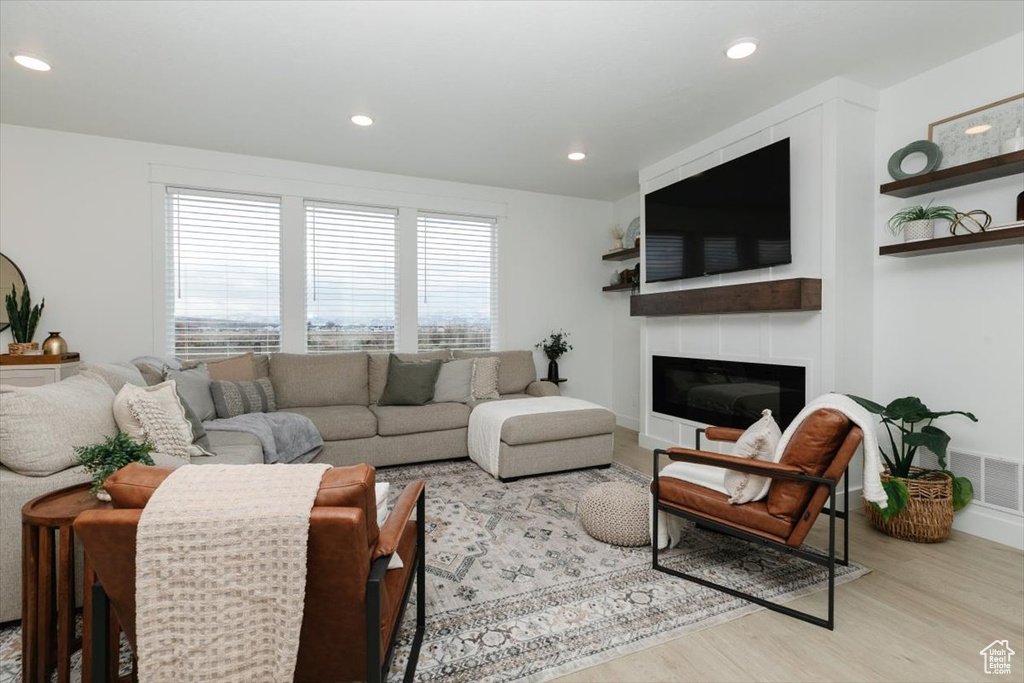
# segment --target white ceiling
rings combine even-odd
[[[1024,30],[1024,2],[965,1],[961,2],[257,2],[155,1],[71,2],[2,0],[0,10],[0,122],[598,199],[616,199],[636,190],[637,170],[824,80],[841,75],[881,88]],[[744,36],[756,36],[761,46],[752,58],[737,63],[722,56],[726,44]],[[7,55],[16,50],[38,53],[52,62],[53,71],[42,75],[17,66]],[[356,111],[373,115],[376,125],[361,130],[347,120]],[[566,161],[567,152],[583,148],[589,156],[582,164]]]

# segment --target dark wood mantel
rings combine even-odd
[[[821,280],[814,278],[793,278],[788,279],[658,293],[631,296],[630,316],[671,316],[802,311],[821,311]]]

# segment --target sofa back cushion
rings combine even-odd
[[[73,467],[76,463],[75,447],[97,444],[118,432],[113,413],[114,392],[102,378],[92,373],[84,372],[60,382],[34,387],[0,386],[0,463],[21,475],[43,477]]]
[[[270,376],[273,386],[278,409],[297,407],[311,407],[335,405],[368,405],[368,361],[366,352],[323,354],[314,355],[278,353],[270,356]]]
[[[369,392],[369,404],[376,404],[383,393],[387,382],[388,364],[390,354],[386,352],[369,354],[368,374]],[[405,353],[393,354],[403,361],[446,360],[451,359],[451,352],[446,350],[418,353]]]
[[[455,350],[454,358],[498,357],[500,361],[498,371],[498,391],[500,395],[524,393],[528,385],[536,380],[537,374],[532,351],[506,351],[500,352]]]

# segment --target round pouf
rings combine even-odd
[[[578,518],[584,529],[590,536],[600,541],[614,545],[631,547],[648,545],[650,541],[649,516],[649,495],[644,488],[634,485],[621,482],[605,482],[591,487],[584,492],[578,507]]]

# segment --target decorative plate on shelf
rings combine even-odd
[[[636,216],[630,223],[625,233],[623,240],[623,246],[628,249],[633,247],[637,238],[640,236],[640,218]]]

